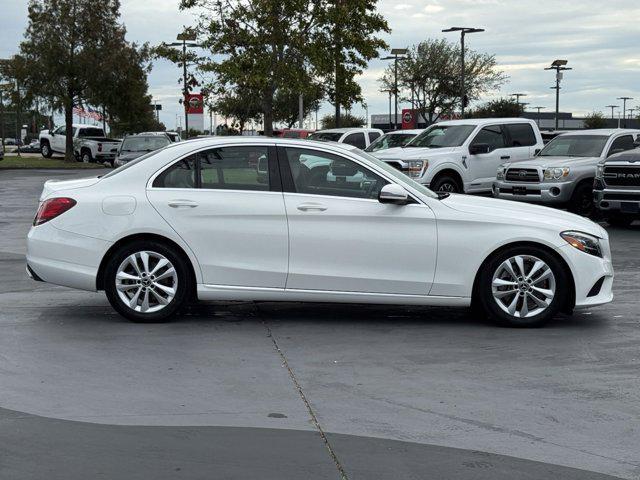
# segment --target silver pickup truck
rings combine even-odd
[[[614,226],[627,226],[635,220],[640,220],[640,148],[610,156],[598,165],[594,186],[594,201],[596,206],[600,211],[607,222]]]
[[[493,195],[497,198],[545,204],[550,206],[565,207],[575,213],[588,216],[594,212],[593,187],[597,165],[611,155],[634,148],[634,142],[640,130],[624,129],[595,129],[567,132],[553,138],[535,157],[525,161],[505,163],[498,170],[496,180],[493,185]]]

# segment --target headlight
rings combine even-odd
[[[597,237],[585,233],[572,231],[561,232],[560,236],[572,246],[581,251],[598,257],[602,257],[602,253],[599,240]]]
[[[553,168],[546,168],[544,172],[544,178],[548,180],[552,179],[555,180],[559,180],[568,176],[570,172],[570,167],[555,167]]]
[[[604,174],[604,164],[598,164],[596,170],[596,178],[598,178],[602,179]]]
[[[426,169],[428,165],[428,160],[411,160],[406,162],[407,166],[405,172],[408,176],[412,178],[416,178],[421,177],[423,173]]]
[[[569,167],[556,167],[552,168],[546,168],[544,172],[544,178],[548,180],[558,180],[566,177],[569,175],[570,169]]]

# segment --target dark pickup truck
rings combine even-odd
[[[636,219],[640,220],[640,147],[610,156],[598,164],[594,186],[594,203],[609,224],[615,226],[628,226]]]

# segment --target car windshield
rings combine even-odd
[[[353,148],[348,151],[359,156],[374,164],[385,172],[386,174],[402,183],[410,185],[413,188],[426,196],[433,198],[439,198],[438,195],[423,185],[413,180],[402,172],[383,161],[379,160],[363,150]]]
[[[538,155],[543,156],[581,157],[597,157],[601,156],[602,152],[609,137],[602,135],[562,135],[554,138],[544,147]]]
[[[124,139],[122,144],[121,151],[126,152],[130,152],[153,151],[168,145],[172,142],[167,137],[163,136],[143,136],[139,137],[129,137]]]
[[[410,142],[406,146],[407,148],[412,147],[421,147],[436,148],[461,146],[473,131],[476,125],[441,125],[435,124],[417,136]]]
[[[382,136],[377,139],[372,143],[364,150],[367,152],[372,152],[396,147],[400,147],[405,145],[417,136],[415,133],[390,133]]]
[[[311,140],[327,141],[331,141],[338,142],[340,138],[344,135],[340,132],[317,132],[306,137]]]

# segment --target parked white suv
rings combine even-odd
[[[320,130],[308,135],[307,140],[331,141],[351,145],[363,150],[369,146],[376,139],[383,135],[383,131],[379,129],[369,128],[336,128],[332,129]]]
[[[525,160],[533,156],[543,148],[543,142],[539,129],[534,121],[522,118],[500,118],[498,119],[470,119],[439,122],[431,126],[403,147],[395,148],[371,153],[376,157],[403,171],[419,183],[429,186],[431,190],[458,193],[491,193],[497,167],[505,162]]]

